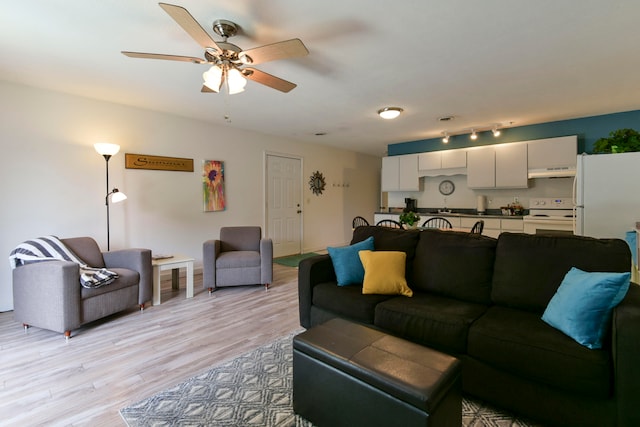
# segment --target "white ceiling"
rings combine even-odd
[[[203,57],[202,48],[152,0],[0,0],[0,79],[199,119],[218,124],[309,142],[328,144],[375,155],[384,155],[387,144],[438,137],[444,129],[453,131],[496,123],[522,125],[640,109],[640,0],[403,0],[393,1],[351,0],[174,0],[187,9],[216,40],[221,39],[210,29],[214,19],[228,19],[240,25],[241,34],[228,40],[244,49],[298,37],[309,49],[309,56],[255,65],[261,70],[298,84],[297,88],[286,94],[249,81],[244,93],[230,96],[200,93],[202,74],[208,67],[202,64],[127,58],[119,52],[125,50]],[[406,111],[400,118],[388,122],[377,117],[375,111],[384,106],[400,106]],[[456,118],[447,125],[436,119],[450,114]],[[228,111],[231,124],[223,119]]]

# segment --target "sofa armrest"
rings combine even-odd
[[[138,304],[143,304],[153,299],[153,281],[152,254],[150,249],[131,248],[107,252],[103,253],[106,268],[124,268],[139,272],[140,277]]]
[[[272,239],[268,238],[262,238],[260,241],[261,270],[261,284],[268,285],[272,284],[273,280],[273,246]]]
[[[64,261],[44,261],[20,266],[13,270],[13,287],[14,317],[16,321],[30,325],[62,333],[81,327],[81,286],[79,276],[79,267],[76,263]]]
[[[640,426],[640,407],[637,400],[640,393],[640,286],[632,282],[625,298],[614,310],[612,320],[612,343],[614,370],[615,391],[618,415],[618,426]]]
[[[220,252],[220,240],[216,239],[214,240],[208,240],[203,243],[203,287],[206,289],[216,289],[216,260],[217,256]]]
[[[310,315],[313,295],[313,287],[318,284],[336,280],[336,276],[330,256],[326,255],[320,255],[304,259],[299,263],[298,280],[299,309],[300,325],[308,329],[311,325]]]

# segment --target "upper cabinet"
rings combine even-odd
[[[528,153],[528,177],[533,178],[574,176],[576,171],[577,155],[577,135],[563,137],[542,139],[531,141],[527,141]]]
[[[462,174],[466,173],[467,160],[466,158],[467,154],[466,149],[456,149],[452,150],[446,150],[422,153],[418,155],[418,172],[419,176],[426,176],[449,175]]]
[[[467,152],[467,183],[469,188],[485,189],[494,188],[528,188],[527,173],[527,143],[510,143],[487,146],[470,148]]]
[[[419,191],[418,162],[418,154],[411,154],[409,155],[392,156],[382,158],[382,171],[381,186],[382,191]]]

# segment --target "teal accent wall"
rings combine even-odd
[[[531,125],[501,129],[501,135],[497,138],[493,136],[491,131],[479,132],[477,141],[471,141],[468,134],[455,136],[451,136],[448,145],[442,142],[441,137],[401,143],[388,144],[388,156],[470,147],[539,139],[572,135],[578,135],[578,153],[586,152],[591,153],[595,141],[600,138],[608,136],[611,131],[623,128],[632,128],[640,131],[640,110],[625,112]]]

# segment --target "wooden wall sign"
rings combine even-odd
[[[177,171],[181,171],[194,172],[193,159],[147,155],[139,154],[125,153],[125,168],[130,169],[143,169],[154,170]]]

